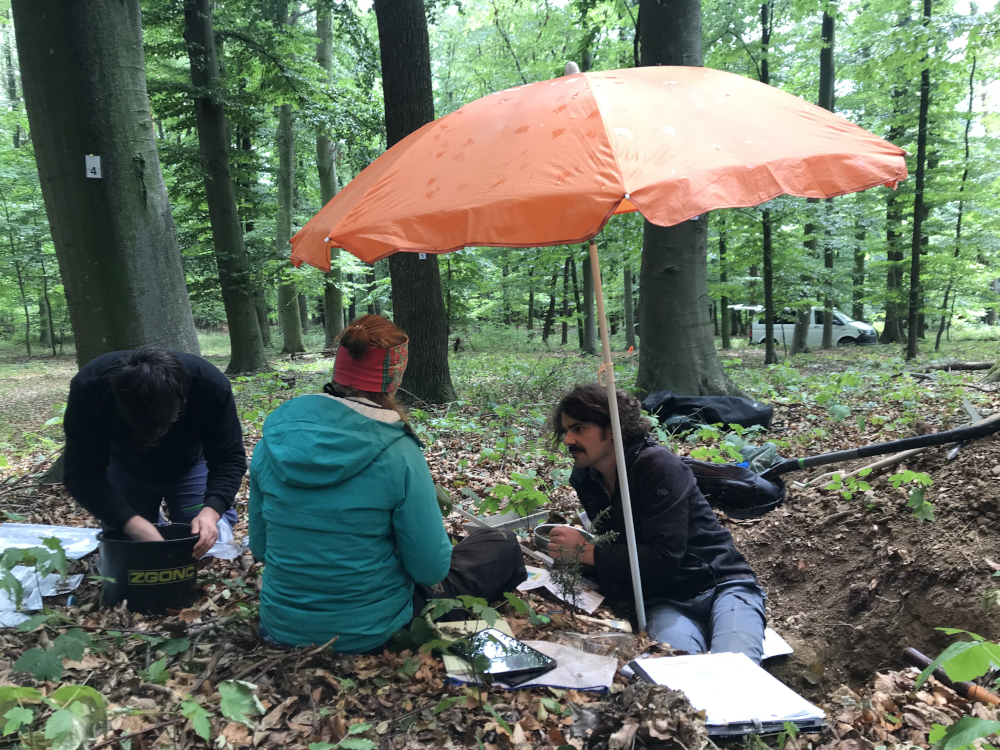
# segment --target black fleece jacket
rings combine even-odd
[[[744,556],[736,550],[730,533],[723,528],[696,484],[693,473],[667,448],[648,437],[625,445],[626,465],[644,598],[648,601],[658,598],[688,599],[724,581],[755,579],[754,575]],[[627,599],[631,597],[632,585],[619,483],[610,499],[599,476],[594,476],[589,468],[573,469],[570,480],[591,520],[610,506],[610,518],[599,525],[597,532],[617,531],[615,543],[597,546],[594,553],[596,573],[602,593],[611,598]]]
[[[124,352],[118,351],[97,357],[80,370],[72,380],[64,418],[65,446],[65,486],[76,501],[106,524],[121,529],[136,514],[127,501],[105,478],[110,459],[114,459],[127,474],[152,484],[165,484],[184,476],[202,457],[207,461],[208,474],[204,505],[222,514],[233,505],[246,470],[246,460],[240,425],[229,380],[215,367],[201,357],[181,352],[172,352],[183,364],[188,376],[186,403],[182,413],[164,437],[154,446],[146,450],[135,449],[131,429],[119,413],[105,374]]]

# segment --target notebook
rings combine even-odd
[[[706,726],[710,736],[772,733],[782,731],[787,721],[804,730],[821,729],[826,715],[822,709],[810,703],[742,654],[714,653],[699,655],[637,659],[629,663],[635,672],[649,682],[684,692],[695,709],[706,711]]]

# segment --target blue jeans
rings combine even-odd
[[[713,653],[729,652],[746,654],[757,665],[761,665],[765,624],[765,605],[766,595],[755,581],[733,581],[723,583],[689,600],[658,599],[647,603],[647,632],[652,639],[693,654],[706,652],[710,649]]]
[[[208,474],[207,463],[203,460],[194,465],[187,474],[171,482],[161,484],[146,482],[127,473],[114,460],[109,464],[106,474],[107,480],[121,493],[132,510],[154,525],[160,520],[160,509],[162,502],[166,500],[170,521],[176,523],[190,523],[203,508]],[[238,519],[235,509],[230,509],[222,517],[234,527]]]

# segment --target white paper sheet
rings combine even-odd
[[[769,627],[765,629],[765,635],[763,643],[763,650],[762,659],[765,660],[775,657],[793,654],[795,650],[775,631]]]
[[[807,701],[754,663],[743,654],[720,653],[635,660],[651,681],[684,692],[695,709],[706,710],[708,725],[750,724],[756,722],[775,722],[821,720],[825,718],[823,710]]]
[[[553,581],[550,571],[532,566],[526,566],[529,578],[517,587],[519,591],[527,591],[539,588],[544,588],[562,601],[570,603],[569,599],[564,595],[561,588]],[[575,601],[575,606],[588,614],[593,614],[603,601],[605,597],[585,585]]]

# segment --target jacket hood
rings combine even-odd
[[[401,439],[411,439],[394,412],[326,395],[309,395],[295,398],[285,403],[267,417],[263,430],[263,438],[272,457],[272,469],[281,482],[293,487],[312,488],[337,485],[360,473],[391,445]]]

